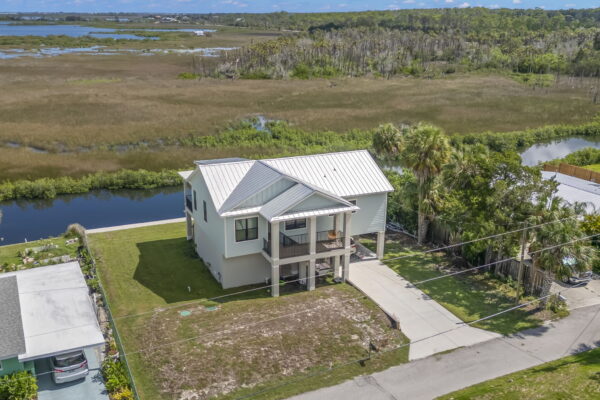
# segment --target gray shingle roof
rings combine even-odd
[[[6,277],[0,277],[0,360],[14,357],[26,351],[18,290],[17,279],[14,275]]]

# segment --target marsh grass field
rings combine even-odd
[[[184,168],[196,159],[232,156],[270,156],[270,149],[246,149],[244,155],[236,148],[201,149],[190,147],[156,145],[161,142],[191,136],[215,135],[240,121],[260,114],[270,119],[287,121],[290,125],[309,131],[331,130],[341,134],[353,129],[371,129],[384,122],[405,123],[427,121],[442,126],[449,134],[490,131],[508,131],[561,123],[574,124],[590,121],[600,108],[592,102],[584,82],[565,78],[551,88],[535,89],[506,76],[486,74],[452,75],[438,79],[398,78],[390,79],[363,78],[263,80],[177,79],[180,73],[192,71],[195,62],[215,62],[214,58],[193,56],[189,54],[156,54],[152,55],[67,55],[45,58],[26,57],[0,61],[0,180],[65,175],[78,176],[99,170],[110,171],[126,168]],[[275,33],[226,28],[210,37],[188,38],[177,44],[182,47],[232,47],[267,39]],[[169,41],[130,41],[130,48],[173,46]]]

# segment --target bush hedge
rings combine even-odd
[[[37,392],[38,388],[35,377],[29,371],[23,371],[11,374],[0,377],[0,400],[32,400],[37,398]]]
[[[181,184],[181,178],[175,170],[164,170],[155,172],[144,170],[121,170],[116,172],[100,172],[88,175],[81,178],[64,177],[54,178],[42,178],[34,180],[28,180],[6,181],[0,184],[0,201],[24,198],[29,199],[49,199],[62,194],[79,194],[98,189],[147,189],[160,187],[173,186]]]
[[[547,126],[528,130],[507,132],[492,132],[476,133],[452,136],[451,141],[453,145],[468,144],[483,144],[487,146],[492,150],[497,152],[516,151],[520,151],[537,143],[557,139],[576,136],[589,137],[596,137],[600,136],[600,121],[597,117],[596,121],[581,125],[561,125]]]

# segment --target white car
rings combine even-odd
[[[89,372],[87,359],[83,350],[79,350],[75,351],[57,355],[50,358],[50,363],[53,381],[57,384],[66,383],[85,378]]]

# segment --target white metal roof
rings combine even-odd
[[[95,311],[89,295],[89,291],[77,261],[68,263],[36,268],[4,274],[16,276],[18,285],[18,290],[26,349],[25,353],[19,355],[19,360],[26,361],[83,348],[104,344],[104,339],[97,320]]]
[[[391,192],[393,188],[366,149],[353,151],[255,161],[234,159],[230,162],[221,160],[217,163],[210,162],[196,162],[205,181],[216,208],[221,216],[233,215],[232,209],[256,193],[282,178],[287,178],[342,201],[342,197],[349,197],[377,193]],[[256,212],[255,207],[250,210],[236,210],[235,214]],[[271,211],[265,210],[266,215],[272,215]]]
[[[569,203],[581,202],[586,203],[586,211],[590,213],[600,209],[600,184],[556,172],[546,171],[542,171],[542,177],[545,179],[554,179],[559,183],[556,195],[562,198]]]
[[[239,183],[233,190],[224,202],[219,211],[221,213],[227,211],[229,211],[242,203],[248,198],[282,178],[282,174],[265,164],[260,162],[255,162],[248,171]]]
[[[284,173],[341,197],[356,196],[375,193],[390,192],[394,189],[367,150],[352,151],[264,160],[262,161]]]
[[[256,161],[238,161],[240,162],[223,163],[207,165],[203,165],[199,164],[198,167],[204,179],[216,209],[220,210],[227,199]]]

